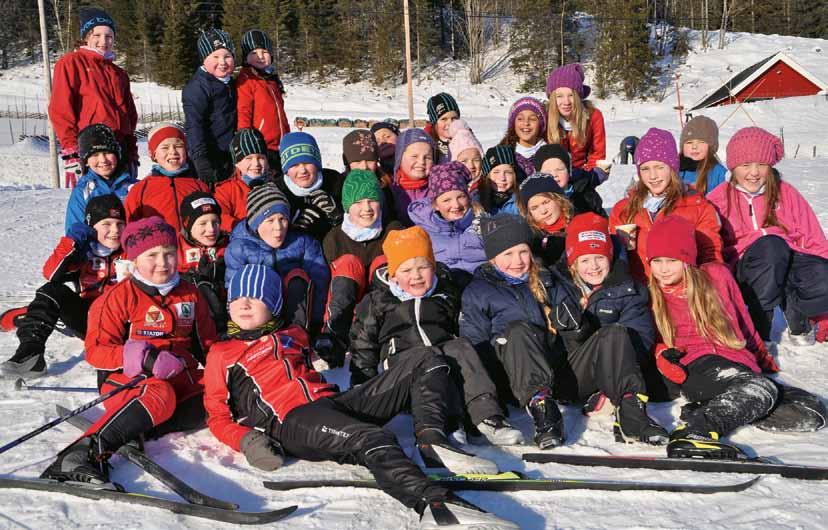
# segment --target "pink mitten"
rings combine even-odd
[[[152,374],[159,379],[168,379],[177,375],[183,371],[186,366],[185,361],[168,350],[161,350],[152,366]]]
[[[149,342],[142,340],[128,340],[123,347],[123,370],[124,374],[130,377],[134,377],[142,373],[144,361],[148,353],[155,348]]]

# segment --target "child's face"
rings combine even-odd
[[[457,156],[457,160],[465,166],[469,171],[473,179],[475,179],[480,177],[482,170],[482,158],[480,152],[474,148],[468,148],[463,151]]]
[[[532,110],[523,110],[516,116],[514,128],[519,141],[526,146],[532,146],[537,143],[540,133],[540,121],[537,115]]]
[[[167,138],[158,145],[154,153],[156,163],[162,168],[168,171],[177,171],[187,162],[187,156],[186,145],[184,141],[179,138]]]
[[[258,236],[269,246],[273,248],[280,248],[286,238],[288,231],[289,219],[280,213],[276,213],[264,220],[257,229]]]
[[[551,175],[561,188],[566,188],[570,179],[569,172],[567,167],[562,160],[555,158],[551,158],[544,161],[541,167],[541,172]]]
[[[404,261],[398,268],[395,274],[391,279],[397,283],[404,292],[416,297],[420,297],[426,294],[432,287],[434,280],[434,266],[424,257],[415,257]]]
[[[756,193],[765,185],[771,173],[771,168],[768,164],[751,163],[739,165],[732,170],[732,179],[739,185],[750,193]]]
[[[347,212],[352,223],[361,228],[367,228],[373,226],[379,217],[381,210],[381,206],[380,202],[370,199],[363,199],[352,204]]]
[[[512,190],[516,177],[514,169],[510,164],[500,164],[491,169],[488,177],[495,186],[497,192],[504,192]]]
[[[396,145],[397,139],[397,135],[387,128],[383,128],[378,130],[374,134],[374,138],[378,146],[384,143]]]
[[[87,158],[87,166],[98,175],[102,177],[107,178],[113,175],[118,164],[118,158],[114,153],[108,152],[97,152]]]
[[[218,78],[223,78],[231,75],[235,67],[234,58],[229,50],[222,48],[215,51],[205,58],[203,62],[204,69],[210,74]]]
[[[709,150],[709,143],[699,140],[691,140],[683,144],[683,155],[688,158],[695,161],[700,161],[707,158]]]
[[[243,175],[254,178],[258,178],[267,174],[269,168],[268,165],[267,157],[262,154],[255,153],[245,157],[236,163],[236,167],[240,172]]]
[[[97,234],[97,242],[109,249],[116,250],[120,248],[120,235],[124,228],[125,224],[123,220],[112,218],[106,218],[97,222],[93,227]]]
[[[245,61],[251,66],[258,69],[266,69],[272,62],[272,56],[266,49],[258,48],[248,53]]]
[[[426,179],[432,167],[433,163],[433,155],[431,147],[428,143],[422,142],[410,144],[405,150],[402,157],[400,166],[405,174],[410,178],[417,180]]]
[[[469,208],[469,195],[463,191],[457,190],[452,190],[439,195],[434,201],[434,207],[443,218],[447,221],[454,221],[463,218]]]
[[[439,117],[435,125],[435,129],[440,139],[446,141],[450,139],[449,132],[449,127],[453,121],[459,118],[458,112],[450,111]]]
[[[309,163],[298,163],[290,168],[287,173],[290,179],[298,186],[302,188],[310,188],[315,183],[318,169],[317,169],[316,165]]]
[[[518,278],[529,272],[532,259],[532,254],[529,245],[525,243],[522,243],[509,248],[496,256],[491,261],[495,267],[503,273],[513,277]]]
[[[205,247],[212,247],[216,244],[220,231],[220,219],[218,215],[214,213],[208,213],[198,217],[190,228],[190,236],[196,242]]]
[[[144,279],[155,284],[162,284],[170,280],[174,275],[177,269],[177,248],[174,246],[163,246],[159,245],[151,248],[145,251],[133,260],[135,269]]]
[[[241,297],[232,301],[229,305],[229,315],[232,321],[238,325],[240,329],[247,331],[256,329],[262,326],[271,320],[273,316],[265,304],[260,299],[248,297]]]
[[[668,165],[660,161],[654,160],[642,164],[639,169],[639,175],[641,180],[653,196],[658,197],[665,193],[671,182],[672,178],[671,174],[672,170]]]
[[[87,46],[96,50],[101,53],[106,53],[112,51],[114,44],[114,31],[108,26],[95,26],[87,35],[85,41]]]
[[[678,284],[683,280],[685,265],[682,261],[675,259],[664,257],[658,257],[650,260],[650,267],[653,278],[662,286],[669,286]]]
[[[574,107],[574,92],[569,87],[559,87],[554,92],[554,100],[559,113],[563,118],[568,118],[572,115]]]
[[[527,209],[533,221],[540,225],[551,225],[558,221],[562,213],[560,204],[544,193],[540,193],[531,197],[527,203]]]
[[[378,166],[377,161],[373,160],[362,160],[360,161],[355,161],[348,164],[350,170],[355,170],[357,169],[369,171],[375,173]]]
[[[586,283],[594,286],[602,284],[609,273],[610,268],[610,264],[609,260],[606,256],[597,254],[587,254],[577,258],[575,265],[578,276]]]

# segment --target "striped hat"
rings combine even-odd
[[[235,48],[232,39],[228,33],[218,28],[211,28],[202,32],[197,41],[197,49],[201,63],[210,55],[214,52],[222,48],[227,49],[235,58]]]
[[[228,308],[230,303],[239,298],[246,297],[257,299],[263,302],[273,315],[278,315],[281,311],[283,303],[282,294],[282,281],[279,275],[275,270],[260,264],[247,264],[234,274],[229,283],[227,294]]]
[[[238,131],[232,140],[230,146],[231,156],[234,164],[236,164],[247,156],[254,154],[267,155],[267,149],[266,143],[260,131],[254,128],[243,128]]]
[[[257,49],[265,49],[268,53],[273,54],[272,41],[264,31],[255,29],[246,32],[242,37],[241,43],[242,59],[244,61],[249,53]]]
[[[512,166],[516,172],[518,171],[513,147],[505,145],[498,145],[487,150],[482,162],[482,175],[488,175],[491,170],[498,165],[507,164]]]
[[[184,130],[177,124],[169,122],[163,122],[151,129],[148,135],[148,151],[152,160],[155,161],[155,152],[159,145],[165,140],[171,138],[177,138],[185,142],[186,146],[186,135]]]
[[[314,164],[321,173],[322,169],[321,155],[316,140],[310,134],[302,132],[290,132],[282,137],[279,146],[282,169],[286,175],[290,168],[300,163],[307,163]]]
[[[290,206],[287,197],[274,183],[268,182],[257,186],[252,187],[248,193],[246,206],[247,208],[247,221],[249,228],[255,232],[264,220],[273,215],[280,213],[290,220]]]
[[[455,99],[450,95],[446,93],[440,93],[428,99],[427,106],[427,110],[430,122],[434,125],[441,116],[448,112],[455,111],[460,118],[460,109]]]

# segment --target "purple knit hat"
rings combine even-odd
[[[758,163],[773,166],[784,157],[784,146],[778,137],[759,127],[748,127],[740,130],[729,140],[726,150],[727,169],[732,170],[739,165],[747,163]]]
[[[467,193],[468,185],[471,180],[471,176],[468,170],[462,163],[456,161],[434,166],[429,174],[428,191],[428,198],[435,199],[444,193],[457,190]]]
[[[582,100],[587,98],[591,92],[591,88],[588,85],[584,85],[585,78],[582,66],[577,63],[572,63],[560,67],[554,70],[548,75],[546,91],[548,97],[555,89],[562,87],[566,87],[571,89],[578,94]]]
[[[133,260],[149,249],[159,246],[166,246],[177,247],[177,239],[176,230],[162,219],[160,216],[152,216],[129,223],[124,230],[121,236],[121,243],[126,252],[128,259]]]
[[[432,139],[423,129],[417,128],[407,128],[401,132],[397,140],[395,151],[395,158],[393,174],[395,177],[399,168],[404,151],[409,145],[420,142],[427,143],[434,150],[434,144]]]
[[[672,168],[675,173],[679,173],[679,157],[675,139],[670,132],[662,129],[654,128],[650,128],[640,140],[635,150],[634,161],[640,172],[640,166],[645,163],[654,160],[662,162]]]
[[[540,123],[540,136],[543,137],[546,130],[546,110],[543,104],[535,98],[531,97],[522,97],[515,102],[510,109],[509,113],[508,122],[510,128],[514,128],[515,121],[518,114],[522,111],[529,110],[537,115]]]

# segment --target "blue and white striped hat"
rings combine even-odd
[[[248,54],[252,51],[259,48],[264,49],[273,56],[272,41],[264,31],[256,29],[245,32],[242,38],[241,44],[242,56],[242,60],[245,60]]]
[[[271,268],[258,264],[248,264],[234,274],[229,283],[227,295],[228,305],[235,300],[242,297],[254,298],[262,301],[274,316],[281,312],[283,302],[282,297],[282,281],[278,273]]]
[[[218,28],[211,28],[201,32],[197,42],[197,49],[201,63],[215,51],[223,48],[226,49],[235,57],[235,48],[232,39],[228,33]]]

